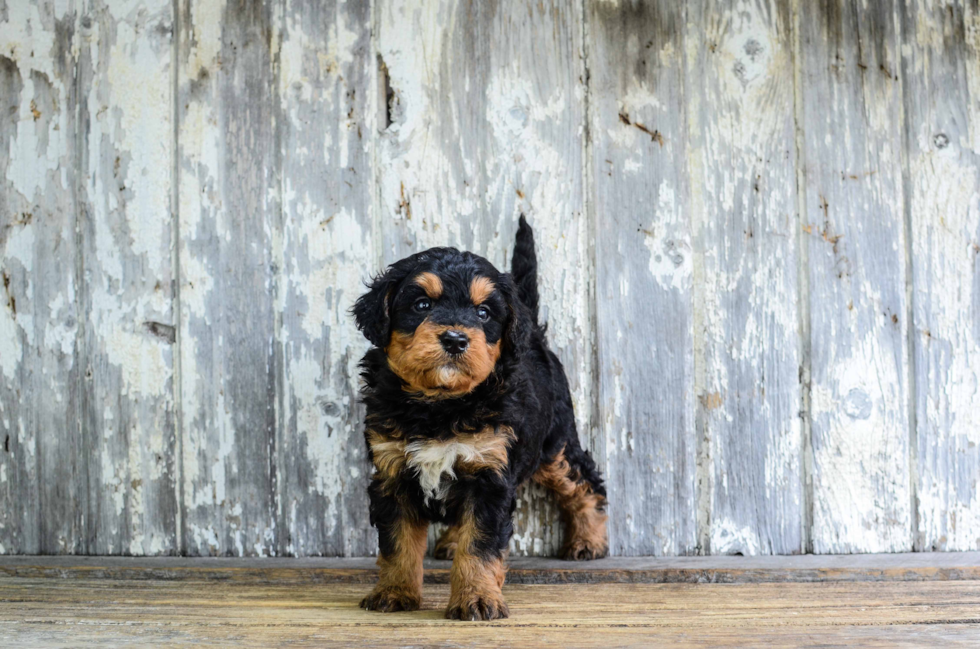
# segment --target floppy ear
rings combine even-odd
[[[504,343],[514,358],[521,358],[530,348],[532,335],[535,324],[530,311],[520,298],[515,284],[509,274],[504,274],[502,278],[502,288],[508,305],[509,317],[504,330]]]
[[[372,280],[368,292],[358,298],[351,310],[358,328],[373,345],[380,348],[386,347],[389,341],[390,331],[390,314],[391,302],[399,286],[414,265],[409,258],[392,265],[383,273]]]

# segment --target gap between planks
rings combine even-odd
[[[612,583],[701,583],[874,582],[980,580],[980,552],[957,553],[914,553],[847,555],[806,555],[766,557],[717,556],[614,558],[578,563],[540,557],[515,557],[510,560],[507,582],[513,584]],[[218,558],[31,556],[0,556],[0,576],[26,578],[144,580],[208,580],[250,583],[369,583],[376,579],[377,571],[373,558],[272,558],[258,559]],[[426,583],[449,583],[450,562],[426,559]]]

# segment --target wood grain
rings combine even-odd
[[[804,123],[803,153],[806,163],[805,213],[802,219],[809,259],[812,462],[812,550],[820,553],[898,551],[911,549],[910,527],[907,315],[905,238],[901,176],[901,93],[898,31],[893,3],[879,2],[863,11],[843,0],[800,4],[801,74],[800,98]]]
[[[379,211],[385,264],[433,245],[452,245],[484,255],[501,270],[507,270],[519,213],[525,213],[535,232],[542,300],[541,319],[548,324],[549,343],[565,365],[572,392],[579,435],[585,447],[596,449],[592,402],[592,345],[589,228],[584,211],[583,168],[584,70],[581,65],[581,20],[578,3],[510,1],[448,4],[379,0],[375,8],[379,22],[377,44],[382,70],[381,87],[390,89],[386,108],[379,112]],[[511,551],[516,554],[555,554],[561,542],[556,506],[539,488],[529,486],[520,492]]]
[[[492,623],[459,623],[441,618],[448,596],[448,585],[424,586],[422,611],[385,615],[357,608],[366,585],[277,586],[179,582],[62,581],[1,578],[0,639],[20,645],[51,646],[102,644],[152,645],[165,644],[209,644],[247,646],[294,644],[325,646],[555,646],[614,647],[653,643],[686,646],[796,646],[813,643],[852,646],[919,646],[939,643],[970,647],[980,626],[976,611],[980,601],[980,582],[867,584],[652,585],[504,586],[512,617]]]
[[[190,554],[248,556],[274,554],[278,551],[276,490],[277,394],[281,358],[275,346],[276,306],[276,276],[274,246],[281,235],[278,178],[279,164],[273,116],[277,110],[272,52],[272,7],[261,3],[192,1],[180,4],[179,113],[180,352],[183,522],[182,550]]]
[[[0,553],[367,556],[377,549],[367,516],[356,363],[366,346],[346,311],[366,278],[397,258],[432,245],[457,245],[507,268],[518,214],[526,213],[536,232],[544,319],[571,381],[579,434],[608,478],[611,550],[620,556],[980,549],[980,421],[976,404],[980,350],[980,185],[977,134],[979,0],[790,0],[476,2],[243,0],[24,0],[0,5]],[[512,555],[551,555],[562,543],[555,502],[538,487],[520,491]]]
[[[894,553],[890,554],[762,556],[614,557],[588,562],[575,562],[539,557],[509,557],[508,562],[507,584],[705,583],[864,582],[980,580],[980,552],[957,553]],[[372,558],[230,558],[26,556],[0,557],[0,575],[23,578],[189,581],[211,580],[224,583],[279,585],[344,583],[374,583],[379,569]],[[451,561],[425,559],[425,583],[449,584]]]
[[[38,125],[31,112],[32,101],[36,110],[38,97],[53,99],[52,76],[33,68],[53,63],[54,52],[45,51],[25,33],[29,25],[37,36],[47,35],[53,44],[52,24],[45,33],[36,7],[23,4],[17,31],[6,27],[0,34],[0,112],[5,118],[0,134],[0,276],[3,288],[0,299],[0,433],[3,437],[3,452],[0,456],[0,552],[38,552],[40,547],[39,487],[33,385],[35,372],[39,365],[34,359],[33,347],[35,328],[33,321],[35,285],[30,282],[37,249],[35,237],[40,226],[34,223],[35,197],[42,198],[27,176],[18,190],[18,177],[10,179],[8,174],[26,164],[25,154],[33,153],[30,140],[44,137],[43,155],[35,156],[38,163],[58,164],[58,159],[70,155],[64,143],[49,141],[49,128],[57,124],[57,114],[46,111],[44,124]],[[68,90],[58,78],[60,99],[66,99]],[[36,61],[28,53],[36,48],[42,50]]]
[[[173,139],[173,87],[171,68],[174,16],[170,0],[146,1],[139,10],[92,0],[82,7],[78,69],[79,97],[79,236],[83,278],[75,297],[85,320],[77,350],[84,377],[80,385],[80,413],[87,479],[80,487],[87,490],[85,553],[96,554],[171,554],[177,551],[176,528],[175,411],[173,401],[173,347],[176,336],[172,297],[174,274],[171,262]]]
[[[916,473],[917,523],[914,530],[916,550],[963,550],[980,548],[980,408],[976,405],[980,371],[980,187],[980,116],[977,105],[980,94],[980,7],[975,0],[953,3],[902,3],[904,102],[907,147],[906,202],[911,241],[913,326],[911,338],[915,371]]]
[[[693,308],[693,250],[685,122],[683,12],[680,4],[668,0],[638,4],[590,3],[589,28],[590,123],[596,247],[596,308],[599,418],[605,444],[602,450],[609,494],[610,549],[613,554],[690,554],[696,550],[695,423]]]
[[[4,292],[0,296],[0,418],[4,447],[0,469],[0,544],[5,552],[79,553],[87,551],[86,516],[88,509],[86,447],[79,419],[82,402],[83,361],[79,352],[85,317],[75,299],[81,284],[82,257],[76,232],[79,220],[78,185],[74,172],[82,159],[78,145],[76,59],[80,25],[77,7],[39,2],[7,6],[0,31],[0,74],[4,87],[3,153],[0,158],[5,173],[0,180],[0,246]]]
[[[358,363],[367,346],[348,312],[374,268],[377,255],[373,217],[373,143],[375,132],[376,93],[371,91],[376,65],[370,49],[370,3],[317,3],[289,0],[283,8],[280,67],[283,222],[280,291],[282,370],[282,442],[279,450],[281,526],[280,552],[289,555],[319,555],[362,556],[376,552],[377,536],[368,521],[367,482],[370,474],[361,428],[363,410],[357,405]]]
[[[718,554],[787,554],[803,552],[803,484],[800,371],[796,164],[794,120],[794,78],[790,5],[762,0],[754,2],[707,1],[687,4],[688,9],[686,79],[688,158],[692,188],[691,211],[695,216],[698,276],[694,292],[697,297],[696,356],[698,409],[697,428],[707,440],[708,513],[703,551]]]

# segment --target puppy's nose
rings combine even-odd
[[[440,335],[440,341],[445,351],[452,355],[462,354],[467,348],[469,340],[467,335],[460,331],[450,329]]]

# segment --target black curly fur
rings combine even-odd
[[[507,466],[502,475],[488,469],[471,473],[458,471],[443,501],[426,501],[416,476],[407,468],[398,477],[395,489],[376,478],[369,487],[371,523],[378,528],[381,555],[386,557],[394,550],[391,532],[399,518],[456,524],[465,510],[472,511],[481,534],[475,551],[488,558],[503,556],[513,530],[512,520],[516,488],[562,451],[578,481],[587,482],[593,493],[606,497],[603,482],[590,456],[579,444],[568,383],[559,359],[547,346],[543,329],[537,322],[538,299],[537,268],[532,230],[522,215],[512,262],[513,274],[500,273],[484,258],[452,248],[433,248],[395,263],[373,281],[368,292],[357,300],[353,312],[358,326],[374,346],[362,359],[362,399],[366,407],[366,430],[407,441],[448,440],[458,433],[510,426],[517,438],[509,447]],[[487,379],[466,395],[434,400],[406,390],[406,383],[390,368],[385,349],[394,331],[412,333],[422,318],[411,310],[421,291],[412,280],[424,271],[436,274],[447,288],[438,302],[443,311],[433,311],[429,318],[438,318],[440,323],[482,327],[488,343],[502,342],[502,354]],[[487,323],[475,322],[466,288],[474,277],[488,277],[497,288],[487,302],[494,314]]]
[[[533,232],[522,213],[519,220],[519,224],[511,266],[511,274],[518,289],[518,294],[523,303],[528,307],[532,321],[536,324],[539,322],[538,307],[539,300],[537,276],[537,262]]]

